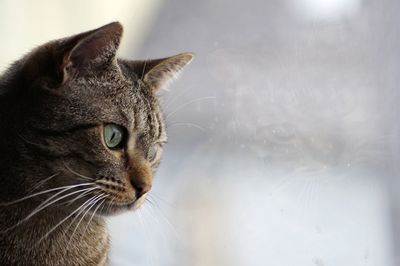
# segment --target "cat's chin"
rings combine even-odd
[[[116,202],[114,201],[106,204],[107,207],[103,208],[103,210],[99,211],[98,215],[107,216],[111,216],[123,213],[127,211],[137,210],[138,209],[142,206],[146,199],[146,193],[139,198],[131,201],[132,202]]]

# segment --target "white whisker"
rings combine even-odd
[[[102,200],[99,204],[95,209],[92,214],[83,232],[81,238],[84,236],[93,218],[100,206],[104,203],[105,199],[108,196],[104,194],[103,194],[104,196],[100,199],[98,200],[101,200],[102,198]],[[92,205],[94,206],[98,201],[97,201]]]
[[[57,198],[54,200],[44,205],[43,203],[40,205],[29,215],[23,220],[28,219],[40,211],[63,199],[75,194],[79,193],[83,191],[86,191],[92,188],[86,188],[84,189],[83,189],[71,192],[67,194]]]
[[[214,96],[209,96],[207,97],[203,97],[192,100],[183,104],[178,107],[173,111],[166,116],[166,120],[167,119],[182,109],[188,105],[193,103],[196,102],[206,100],[214,100],[217,98]]]
[[[190,90],[184,90],[182,91],[181,92],[176,94],[172,99],[171,97],[173,96],[168,97],[165,103],[165,106],[164,107],[166,111],[172,104],[173,103],[178,99],[188,93],[192,91]]]
[[[74,194],[90,189],[91,188],[86,188],[84,189],[75,191],[62,196],[46,204],[44,203],[49,201],[49,199],[42,203],[37,207],[28,215],[23,219],[17,222],[17,223],[10,227],[2,231],[1,232],[1,233],[5,233],[14,228],[20,225],[28,220],[36,214],[42,210],[63,199]],[[58,193],[56,194],[60,194],[65,191],[65,190]],[[54,198],[55,195],[51,196]]]
[[[81,174],[73,170],[63,161],[63,164],[67,170],[71,172],[73,174],[84,179],[91,181],[95,180],[95,179]]]
[[[108,204],[108,206],[106,212],[107,213],[109,213],[111,209],[112,205],[114,201],[114,199],[112,199]]]
[[[141,80],[143,80],[145,73],[145,71],[147,63],[148,60],[146,60],[148,59],[144,60],[144,63],[141,75]]]
[[[59,175],[59,173],[55,173],[57,174],[54,174],[37,183],[34,187],[33,187],[27,192],[32,192],[41,186],[48,181],[55,177]]]
[[[179,235],[175,227],[170,221],[167,217],[166,215],[157,202],[155,198],[153,198],[154,203],[153,207],[154,205],[158,210],[161,215],[161,216],[163,219],[171,229],[172,229],[176,236],[178,236]],[[164,201],[165,202],[164,200],[157,196],[160,199]],[[154,193],[152,194],[155,196],[156,196]],[[172,204],[168,204],[171,206],[172,206]]]
[[[85,196],[91,192],[92,191],[97,189],[101,190],[101,188],[97,186],[95,187],[93,187],[93,188],[86,191],[79,195],[73,199],[67,202],[69,205],[76,201],[77,200]]]
[[[92,207],[95,206],[96,203],[103,198],[105,194],[102,194],[92,197],[90,201],[85,203],[86,206],[79,212],[71,223],[70,225],[83,213],[82,217],[80,219],[74,229],[73,232],[70,237],[68,244],[72,241],[74,235],[80,224]]]
[[[69,229],[76,220],[80,215],[80,214],[84,212],[88,206],[90,206],[93,200],[99,196],[100,195],[94,195],[88,199],[83,203],[79,206],[80,210],[78,213],[70,223],[65,229],[63,235],[65,235],[68,231]],[[83,215],[82,219],[84,217]]]
[[[208,134],[207,130],[203,127],[200,126],[200,125],[193,123],[179,122],[175,122],[166,126],[169,126],[167,127],[179,126],[183,126],[192,127],[196,128],[200,130],[206,134]]]
[[[18,203],[30,198],[34,197],[51,192],[68,188],[67,190],[75,187],[92,184],[94,183],[81,183],[83,184],[71,185],[60,187],[54,188],[39,192],[24,197],[13,201],[8,202],[0,203],[0,206],[7,206]]]
[[[82,208],[82,205],[77,208],[77,209],[67,216],[62,220],[58,223],[51,229],[41,238],[39,240],[36,244],[38,244],[46,238],[56,229],[63,223],[67,220],[73,215],[77,212]]]

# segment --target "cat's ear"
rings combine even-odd
[[[149,60],[141,61],[130,61],[130,65],[133,69],[138,78],[142,79],[153,91],[157,91],[167,86],[179,73],[193,58],[193,53],[182,53],[180,54],[165,58]]]
[[[63,83],[71,76],[78,74],[83,74],[112,62],[115,58],[118,47],[122,36],[123,30],[122,25],[118,22],[114,22],[93,30],[80,34],[60,41],[64,51],[62,59],[61,70],[63,74]]]

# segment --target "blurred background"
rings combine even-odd
[[[2,0],[0,4],[1,70],[34,47],[47,41],[88,30],[116,20],[124,24],[125,32],[120,51],[120,57],[142,59],[162,57],[186,51],[195,52],[196,58],[173,85],[161,95],[169,129],[169,142],[148,202],[138,211],[109,219],[112,240],[111,265],[178,265],[211,266],[215,265],[324,266],[399,266],[400,233],[399,128],[399,18],[400,2],[395,0],[214,0],[192,1],[185,0],[101,1]]]

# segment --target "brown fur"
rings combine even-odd
[[[118,23],[111,23],[100,28],[63,39],[50,42],[37,48],[14,64],[0,78],[0,206],[0,265],[102,265],[106,263],[109,245],[108,236],[104,221],[104,216],[140,207],[151,187],[153,175],[160,161],[162,146],[166,141],[165,125],[156,94],[157,90],[167,82],[191,60],[192,55],[187,53],[167,58],[147,61],[133,61],[117,59],[116,54],[122,34],[122,26]],[[127,137],[123,147],[115,150],[107,148],[103,139],[103,126],[110,123],[120,125],[126,129]],[[148,160],[148,151],[153,145],[159,151],[153,161]],[[58,199],[36,213],[32,212],[42,204],[50,203]],[[65,190],[53,190],[64,186],[72,186]],[[51,190],[38,196],[33,194],[47,190]]]

